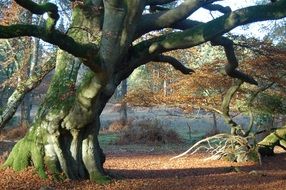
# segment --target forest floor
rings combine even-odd
[[[235,163],[224,161],[205,161],[204,159],[207,155],[204,153],[199,153],[175,160],[169,160],[184,149],[179,145],[173,146],[168,146],[171,148],[142,145],[131,146],[133,147],[114,145],[105,146],[107,159],[105,163],[105,168],[114,178],[108,185],[100,185],[87,181],[73,181],[67,180],[60,182],[56,182],[51,179],[40,179],[32,168],[21,172],[15,172],[10,169],[0,170],[0,185],[1,189],[15,190],[18,189],[39,189],[43,190],[64,189],[82,189],[87,190],[91,189],[124,190],[158,190],[207,190],[205,189],[213,190],[217,189],[222,190],[241,190],[245,189],[258,190],[275,190],[279,189],[282,190],[286,189],[286,153],[280,150],[276,156],[263,158],[262,165],[251,163]],[[0,141],[0,152],[1,158],[1,164],[13,145],[13,141]]]
[[[109,190],[209,190],[267,190],[286,190],[286,152],[279,149],[276,150],[277,154],[272,157],[266,157],[262,159],[262,165],[249,162],[247,163],[235,163],[226,161],[210,160],[206,161],[207,153],[198,153],[174,160],[169,159],[189,148],[192,143],[190,137],[190,125],[192,128],[192,138],[199,140],[208,131],[212,128],[212,120],[211,116],[197,112],[196,116],[200,115],[200,118],[181,119],[187,117],[176,110],[163,111],[160,109],[140,109],[128,111],[128,116],[137,120],[141,119],[145,120],[148,119],[159,120],[165,125],[176,130],[186,141],[180,144],[142,145],[143,144],[120,145],[115,145],[111,143],[117,138],[117,134],[101,134],[100,139],[102,148],[106,154],[106,161],[104,165],[107,171],[113,178],[109,184],[103,185],[98,185],[87,180],[79,181],[64,180],[58,183],[50,178],[46,179],[39,178],[37,174],[32,168],[19,172],[15,172],[10,169],[6,169],[0,170],[0,189],[15,190],[21,189],[26,190],[63,190],[67,189],[90,190],[100,189]],[[6,131],[5,135],[0,133],[0,164],[4,162],[15,143],[15,137],[19,138],[25,134],[26,129],[22,128],[14,130],[12,129]],[[118,113],[114,113],[114,109],[111,105],[104,113],[103,122],[107,125],[120,118]],[[224,125],[222,120],[218,118],[219,127]],[[223,127],[220,130],[225,131]]]

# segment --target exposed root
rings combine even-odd
[[[230,161],[240,162],[249,161],[261,162],[260,156],[256,149],[256,148],[251,146],[246,138],[237,135],[225,134],[219,134],[212,136],[201,140],[196,143],[186,151],[172,158],[171,159],[171,160],[179,158],[184,156],[188,154],[189,153],[193,154],[199,151],[200,150],[206,150],[206,152],[210,153],[210,157],[206,158],[206,160],[211,160],[226,159]]]
[[[31,165],[32,162],[34,166],[40,177],[45,178],[47,178],[45,171],[43,156],[44,154],[43,150],[42,145],[37,144],[33,141],[29,141],[29,138],[26,137],[18,142],[14,147],[8,158],[4,164],[3,165],[4,169],[6,167],[12,167],[14,170],[19,171],[24,169]]]

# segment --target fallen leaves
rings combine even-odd
[[[31,167],[23,172],[16,172],[9,169],[2,170],[0,173],[0,186],[4,189],[39,189],[44,190],[61,189],[105,189],[110,190],[131,189],[150,189],[154,190],[175,189],[181,190],[188,189],[196,189],[200,190],[211,189],[266,189],[270,190],[286,188],[286,176],[285,153],[277,154],[277,156],[264,159],[264,164],[261,166],[250,163],[233,163],[225,161],[203,161],[205,154],[197,154],[172,161],[168,160],[175,155],[167,154],[153,154],[149,155],[140,153],[132,153],[118,154],[113,152],[107,155],[107,160],[104,166],[111,175],[116,178],[109,184],[102,186],[91,182],[87,180],[80,181],[66,180],[62,182],[56,182],[51,179],[40,179]],[[229,171],[229,168],[238,168],[241,172]],[[266,175],[253,175],[251,171],[255,171]]]

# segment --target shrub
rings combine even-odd
[[[5,129],[1,130],[0,135],[0,140],[12,140],[19,139],[25,136],[26,132],[27,132],[28,128],[24,126],[20,126],[18,127],[7,129]]]
[[[113,121],[112,123],[108,125],[108,127],[103,128],[101,132],[106,133],[119,133],[121,132],[130,126],[132,122],[132,120],[127,120],[129,121],[125,122],[122,120],[116,120],[118,121]]]
[[[138,122],[137,124],[130,125],[127,127],[125,127],[119,135],[119,137],[117,141],[115,141],[115,144],[128,144],[132,143],[139,144],[159,144],[174,143],[178,143],[182,142],[182,140],[176,131],[175,131],[171,129],[167,129],[161,125],[158,121],[145,120],[145,121]]]

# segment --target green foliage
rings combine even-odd
[[[286,101],[284,97],[276,95],[270,95],[265,93],[258,95],[257,102],[255,108],[255,109],[267,114],[286,114]]]

